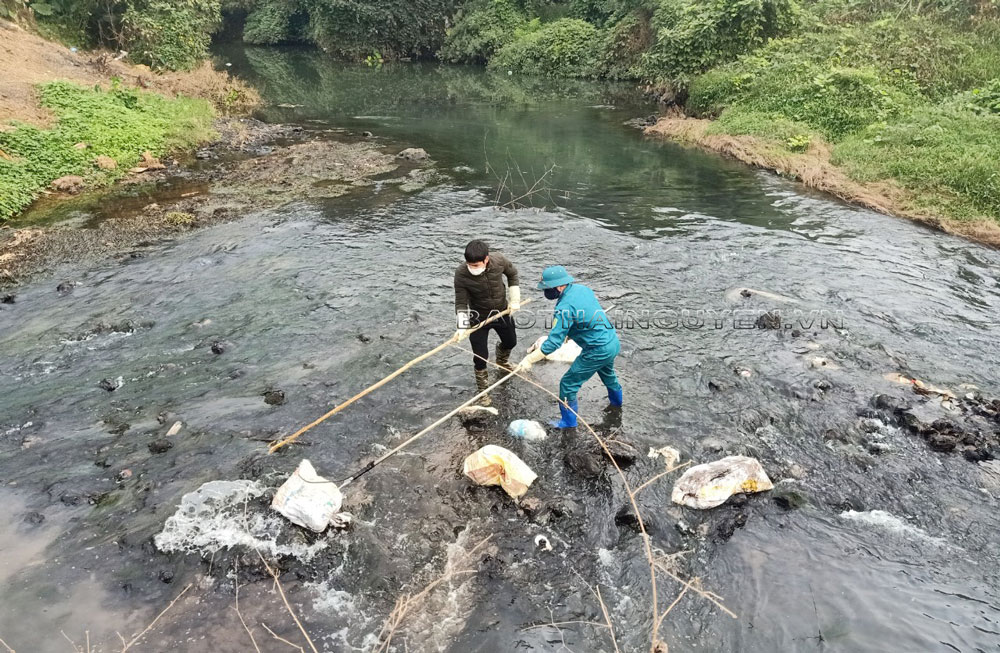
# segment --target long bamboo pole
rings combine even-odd
[[[456,334],[441,344],[429,351],[413,359],[392,373],[332,409],[312,422],[304,426],[292,434],[269,445],[268,453],[272,454],[281,448],[293,442],[306,432],[328,419],[375,390],[381,387],[418,363],[428,358],[450,346],[459,342],[473,332],[506,315],[513,314],[513,310],[509,308],[490,317],[471,329],[463,337]],[[532,300],[527,299],[521,302],[522,306]]]
[[[369,463],[360,471],[349,477],[338,485],[341,490],[349,484],[373,468],[411,444],[424,435],[439,426],[462,410],[475,402],[516,375],[517,371],[510,372],[490,386],[463,403],[402,443],[377,459]]]

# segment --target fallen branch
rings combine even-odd
[[[261,653],[260,649],[252,632],[245,620],[240,610],[239,603],[239,589],[238,558],[235,563],[234,583],[235,587],[235,611],[241,622],[245,630],[249,636],[256,652],[257,653]]]
[[[275,587],[279,594],[288,612],[304,637],[313,653],[319,653],[314,644],[311,638],[292,608],[290,604],[279,580],[277,572],[268,564],[259,550],[256,550],[261,561],[274,580]]]
[[[5,648],[7,653],[16,653],[16,651],[12,648],[1,638],[0,639],[0,645],[1,645]]]
[[[439,585],[457,576],[479,573],[477,569],[467,569],[455,571],[445,571],[440,577],[429,583],[417,594],[404,594],[398,598],[394,607],[387,618],[379,635],[379,644],[375,651],[377,653],[388,653],[393,637],[413,606],[419,603]],[[487,536],[468,551],[470,556],[478,552],[493,536]],[[406,645],[404,641],[404,649]]]
[[[149,631],[176,603],[192,586],[192,584],[188,584],[170,603],[164,610],[160,612],[154,620],[141,632],[130,641],[126,643],[123,636],[119,633],[116,633],[123,643],[121,653],[128,651],[132,646],[143,638]]]
[[[276,639],[284,643],[292,648],[297,649],[301,653],[305,653],[304,649],[300,646],[295,644],[284,638],[278,635],[271,629],[265,623],[261,622],[262,626]]]

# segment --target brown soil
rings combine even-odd
[[[839,168],[831,163],[829,146],[824,143],[814,143],[805,153],[791,153],[756,137],[706,133],[711,121],[674,115],[661,118],[653,125],[645,128],[644,133],[703,148],[734,158],[744,163],[765,169],[799,180],[807,186],[831,194],[848,202],[890,215],[906,217],[988,245],[1000,246],[1000,225],[990,221],[958,221],[923,213],[914,209],[904,190],[890,183],[864,184],[853,181]]]
[[[197,70],[160,75],[152,72],[146,67],[131,65],[117,59],[108,52],[73,52],[63,45],[46,40],[11,22],[0,19],[0,128],[14,120],[41,126],[47,126],[52,120],[51,113],[39,105],[36,88],[38,84],[59,80],[70,81],[88,85],[108,85],[112,77],[117,77],[126,85],[148,89],[168,95],[184,94],[211,100],[222,110],[233,113],[247,110],[260,100],[253,89],[221,72],[214,71],[208,63]]]

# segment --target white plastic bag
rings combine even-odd
[[[756,459],[743,456],[728,456],[717,461],[692,467],[685,472],[674,485],[671,498],[673,502],[693,508],[702,509],[712,508],[722,504],[733,494],[744,493],[754,493],[773,489],[773,485],[760,463]]]
[[[562,346],[551,354],[546,356],[546,360],[565,363],[573,363],[582,351],[581,347],[573,340],[567,339]],[[529,353],[539,348],[543,342],[547,339],[547,336],[540,336],[528,350]]]
[[[335,483],[319,476],[307,459],[303,459],[295,471],[278,490],[272,501],[271,507],[297,525],[319,532],[324,531],[340,511],[343,499],[341,492]]]
[[[514,438],[526,440],[544,440],[547,436],[546,431],[542,425],[536,421],[522,419],[511,421],[508,427],[508,434]]]
[[[495,445],[487,445],[466,457],[463,467],[463,473],[478,485],[500,485],[513,499],[524,495],[537,476],[522,460],[511,451]]]

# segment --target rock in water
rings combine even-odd
[[[264,400],[266,404],[276,406],[281,405],[285,403],[285,393],[281,390],[269,390],[264,393]]]
[[[773,485],[759,462],[755,459],[743,456],[729,456],[714,462],[695,466],[687,470],[676,483],[673,489],[671,498],[673,502],[690,507],[700,509],[712,508],[722,504],[733,494],[746,493],[754,493],[773,489]]]
[[[397,154],[397,157],[403,159],[413,161],[419,161],[426,160],[428,156],[427,152],[422,148],[406,148]]]
[[[153,454],[160,454],[164,453],[173,447],[173,443],[169,440],[165,438],[160,438],[148,444],[149,451]]]

